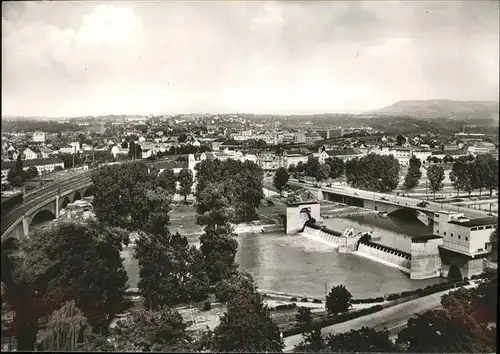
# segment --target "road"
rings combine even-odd
[[[352,320],[326,327],[322,329],[323,334],[332,333],[341,333],[353,330],[357,330],[364,326],[373,328],[377,330],[382,330],[386,328],[392,332],[396,329],[402,329],[408,320],[416,314],[422,313],[440,307],[441,296],[455,289],[452,289],[437,293],[390,307],[373,314],[360,317]],[[295,346],[304,340],[301,334],[284,338],[285,352],[292,352]],[[472,284],[465,287],[471,288],[477,285]]]
[[[21,205],[2,218],[1,223],[1,229],[2,239],[3,239],[5,231],[14,223],[44,199],[51,198],[58,194],[60,190],[64,190],[72,187],[76,187],[88,183],[90,177],[90,173],[83,173],[77,176],[73,176],[69,179],[52,184],[25,196],[25,200],[23,205]]]
[[[466,208],[428,201],[427,207],[418,207],[417,205],[422,200],[413,198],[374,192],[357,189],[345,186],[341,187],[325,187],[317,188],[309,183],[303,183],[292,181],[288,184],[305,187],[312,190],[321,190],[351,197],[362,198],[368,200],[373,200],[411,208],[425,212],[433,211],[434,212],[443,210],[463,213],[465,216],[473,218],[486,217],[487,213],[483,211]],[[381,199],[385,197],[385,201]]]

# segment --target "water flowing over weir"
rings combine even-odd
[[[411,274],[411,254],[374,243],[369,241],[376,239],[369,233],[359,233],[355,234],[353,228],[348,228],[342,233],[318,225],[313,223],[306,223],[301,234],[307,237],[335,247],[338,252],[347,253],[352,253],[400,270],[406,273]]]

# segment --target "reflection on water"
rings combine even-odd
[[[337,253],[332,247],[300,235],[287,235],[280,233],[268,233],[270,234],[238,235],[239,246],[236,261],[241,267],[251,273],[260,288],[265,291],[276,291],[297,294],[305,294],[316,297],[324,297],[325,282],[329,288],[334,285],[343,284],[353,293],[354,297],[371,297],[425,286],[439,281],[438,279],[411,281],[406,274],[394,269],[355,255]],[[407,244],[410,237],[428,233],[425,225],[411,222],[405,222],[371,215],[356,218],[330,219],[324,221],[330,228],[342,231],[348,224],[360,231],[375,231],[382,235],[382,242],[390,247],[390,241],[398,248]],[[137,262],[130,258],[131,247],[124,250],[125,266],[129,275],[129,285],[136,288],[138,277]],[[188,237],[191,244],[200,244],[197,236]]]

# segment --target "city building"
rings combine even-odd
[[[302,144],[306,143],[306,138],[305,134],[301,132],[296,132],[298,133],[295,133],[293,142],[297,144]]]
[[[490,238],[491,234],[498,223],[498,219],[494,216],[474,219],[465,218],[463,214],[457,213],[439,212],[434,214],[434,220],[433,231],[434,235],[443,237],[443,243],[442,247],[451,251],[464,254],[470,256],[475,256],[481,254],[488,254],[491,250],[491,245]]]
[[[341,127],[340,129],[331,129],[327,131],[327,139],[331,139],[339,137],[341,137],[344,135],[344,131]]]
[[[23,169],[28,170],[32,166],[36,167],[39,173],[48,173],[53,171],[56,166],[61,166],[59,167],[64,168],[64,164],[61,160],[54,158],[46,158],[40,159],[32,159],[23,161]],[[2,178],[7,177],[8,171],[16,165],[16,161],[2,161],[1,166],[1,172]]]
[[[27,147],[22,152],[22,158],[25,160],[33,160],[38,158],[38,152],[31,148]]]
[[[33,133],[33,142],[45,142],[46,138],[46,136],[45,132],[37,131]]]
[[[363,153],[356,149],[348,148],[346,149],[325,151],[327,157],[333,158],[337,158],[341,159],[345,162],[355,158],[359,158],[363,156]]]
[[[469,147],[468,150],[471,153],[476,155],[492,153],[490,154],[497,152],[497,148],[494,143],[484,142],[479,142]]]

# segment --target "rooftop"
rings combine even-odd
[[[468,221],[461,222],[457,221],[449,221],[449,223],[459,225],[466,227],[471,227],[489,225],[497,225],[498,223],[498,218],[494,216],[489,216],[487,217],[472,219]]]

